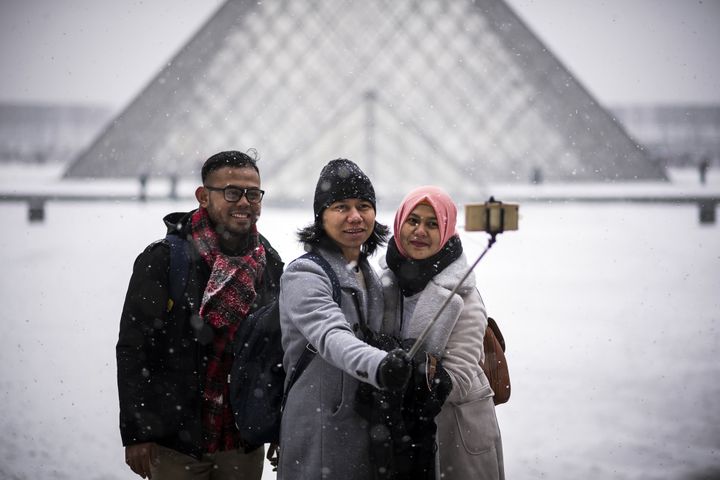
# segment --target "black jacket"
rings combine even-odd
[[[201,396],[206,366],[206,351],[211,345],[213,331],[196,313],[210,274],[210,268],[199,256],[194,247],[190,248],[190,271],[184,297],[168,311],[170,255],[169,243],[163,239],[148,246],[136,259],[122,312],[118,342],[116,348],[120,410],[120,427],[123,445],[154,442],[198,458],[203,453],[201,407]],[[262,235],[261,240],[266,250],[267,264],[253,309],[265,304],[278,295],[283,264],[278,254]],[[189,234],[190,213],[172,213],[164,218],[169,233],[176,233],[184,238]]]

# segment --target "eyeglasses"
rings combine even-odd
[[[213,187],[205,185],[204,188],[213,191],[222,191],[226,201],[234,203],[239,201],[244,195],[249,203],[255,204],[260,203],[264,195],[265,191],[257,188],[245,188],[233,186],[227,186],[223,188]]]

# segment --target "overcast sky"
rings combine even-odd
[[[107,104],[119,108],[130,101],[221,4],[223,0],[0,0],[0,101],[39,101]],[[633,103],[720,103],[720,0],[507,0],[524,20],[602,104],[611,105]]]

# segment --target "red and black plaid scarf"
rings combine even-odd
[[[261,243],[255,225],[250,232],[248,248],[245,255],[237,256],[227,256],[221,252],[217,233],[211,224],[206,208],[199,208],[193,215],[191,221],[191,230],[194,243],[201,257],[211,268],[210,278],[204,292],[199,312],[204,321],[213,328],[214,336],[211,350],[209,355],[203,397],[203,427],[207,453],[238,448],[240,441],[229,402],[227,380],[232,364],[233,356],[231,343],[240,322],[245,319],[249,312],[256,295],[255,285],[260,279],[266,263],[265,249]]]

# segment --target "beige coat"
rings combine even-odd
[[[433,327],[424,344],[424,350],[440,355],[453,384],[453,389],[436,421],[438,426],[439,464],[443,478],[456,479],[504,479],[504,470],[501,438],[492,398],[493,394],[480,363],[484,357],[483,338],[487,323],[485,307],[475,284],[475,276],[471,274],[451,300]],[[390,324],[401,315],[401,301],[404,318],[400,324],[400,335],[403,339],[417,338],[427,323],[432,319],[452,290],[469,268],[464,254],[433,278],[423,291],[411,297],[403,298],[400,292],[393,272],[388,269],[384,259],[380,259],[385,303],[385,324]]]

